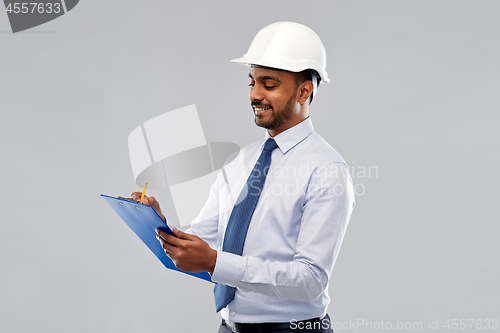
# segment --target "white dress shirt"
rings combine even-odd
[[[311,119],[306,120],[274,137],[278,147],[272,153],[271,165],[260,197],[251,220],[241,256],[221,251],[226,228],[235,201],[245,185],[248,177],[262,151],[263,144],[270,136],[267,130],[265,138],[242,149],[237,157],[224,167],[211,189],[208,200],[188,231],[201,237],[214,249],[218,251],[216,264],[212,277],[213,281],[236,287],[235,299],[220,313],[225,320],[242,323],[287,322],[292,319],[301,320],[325,316],[330,299],[328,293],[329,279],[343,239],[354,204],[354,196],[352,182],[347,166],[342,157],[314,131]]]

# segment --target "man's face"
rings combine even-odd
[[[300,114],[299,102],[297,104],[297,93],[298,91],[294,76],[292,73],[263,68],[252,68],[249,74],[251,90],[249,96],[255,116],[255,121],[256,125],[268,129],[271,135],[274,136],[304,120],[299,118]]]

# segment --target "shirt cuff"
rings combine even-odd
[[[212,277],[212,281],[225,284],[231,286],[236,287],[241,280],[243,276],[246,263],[246,257],[241,256],[219,250],[217,253],[217,258],[216,263]]]

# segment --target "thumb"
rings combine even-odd
[[[186,233],[183,232],[178,229],[174,226],[172,229],[172,230],[177,237],[181,239],[186,239]]]
[[[192,240],[194,236],[194,235],[183,232],[178,229],[174,226],[172,229],[174,233],[179,239]]]

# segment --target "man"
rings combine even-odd
[[[214,290],[217,311],[221,311],[223,321],[218,332],[294,332],[303,329],[309,332],[333,332],[327,312],[329,280],[354,204],[352,183],[347,166],[341,156],[314,131],[309,114],[309,106],[320,82],[328,83],[325,51],[320,39],[312,30],[300,24],[288,22],[279,22],[267,26],[258,33],[244,57],[232,61],[250,65],[250,98],[256,125],[267,129],[265,139],[243,148],[237,158],[225,166],[212,187],[207,203],[186,233],[173,228],[177,238],[158,230],[158,238],[167,254],[180,269],[192,272],[208,271],[217,284]],[[143,203],[152,205],[165,220],[157,201],[152,197],[145,197]],[[139,199],[141,193],[136,191],[131,197]]]

